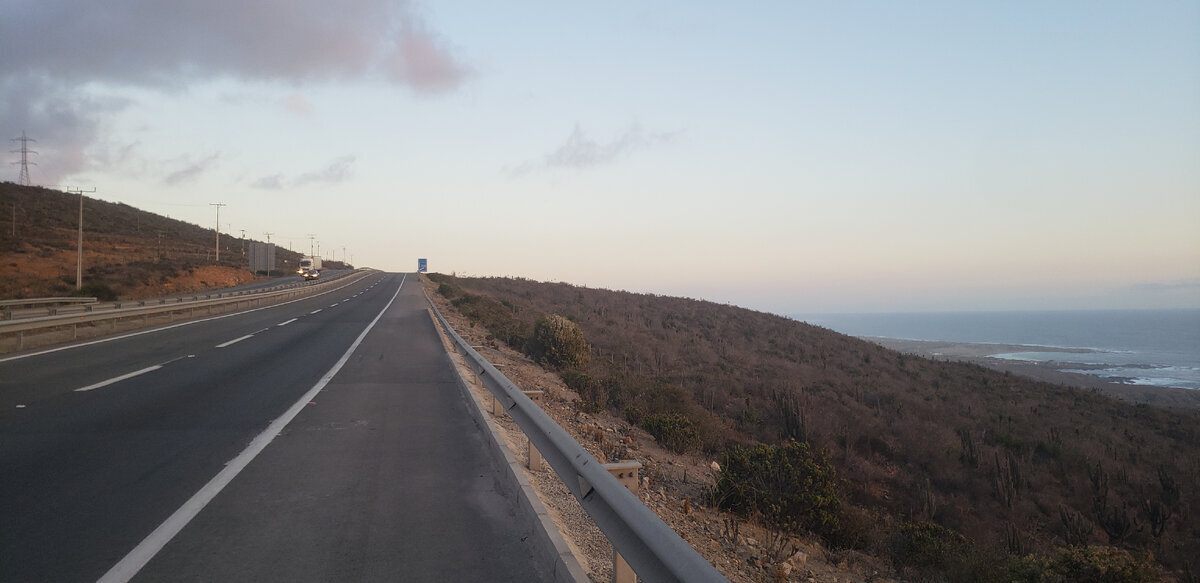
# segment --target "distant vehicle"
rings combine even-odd
[[[320,272],[315,269],[309,269],[307,270],[303,270],[301,275],[303,276],[305,280],[314,280],[318,278]]]
[[[319,271],[322,267],[322,261],[320,257],[305,256],[299,261],[297,273],[302,276],[308,271],[312,270]]]

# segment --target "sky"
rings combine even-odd
[[[391,271],[413,271],[422,257],[434,272],[515,277],[704,299],[784,314],[807,313],[1067,309],[1200,308],[1200,2],[1081,2],[562,2],[231,0],[0,0],[0,130],[7,139],[28,135],[33,184],[97,190],[95,196],[213,228],[219,202],[221,230],[305,251],[319,244],[323,257]],[[17,182],[19,156],[8,151],[7,170]]]

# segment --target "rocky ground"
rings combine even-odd
[[[816,542],[777,533],[709,506],[706,493],[715,480],[717,462],[692,455],[677,455],[660,448],[648,433],[610,414],[586,415],[572,404],[579,397],[564,386],[560,379],[521,354],[490,338],[484,329],[471,326],[426,278],[421,278],[427,293],[459,334],[474,346],[482,346],[481,353],[524,391],[543,390],[542,408],[601,462],[633,460],[641,463],[639,495],[642,501],[732,581],[739,583],[760,582],[858,582],[890,580],[890,569],[878,559],[858,553],[830,551]],[[532,483],[593,582],[608,582],[612,576],[612,547],[548,465],[537,471],[528,471],[527,440],[514,422],[502,411],[492,417],[505,434],[508,447],[523,464]],[[490,393],[476,382],[473,373],[460,360],[460,368],[485,406],[491,403]]]
[[[83,257],[84,283],[103,283],[110,286],[122,299],[141,299],[162,297],[241,285],[255,280],[255,276],[247,269],[223,265],[193,265],[183,260],[158,258],[152,250],[133,248],[129,245],[99,242],[85,248]],[[79,258],[76,249],[59,249],[21,245],[13,252],[6,252],[0,264],[0,299],[63,296],[73,291]]]

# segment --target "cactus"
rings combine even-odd
[[[979,459],[979,454],[969,430],[965,428],[961,428],[957,432],[962,445],[962,450],[960,454],[960,460],[965,466],[973,468],[978,467]]]
[[[1064,537],[1068,546],[1081,546],[1086,545],[1090,537],[1092,530],[1092,525],[1083,515],[1065,506],[1060,506],[1060,519],[1064,528]]]
[[[1000,462],[999,454],[995,454],[995,461],[994,486],[999,499],[1008,509],[1012,507],[1022,488],[1024,480],[1019,462],[1012,454],[1006,454],[1005,463]]]

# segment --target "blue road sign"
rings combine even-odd
[[[428,271],[427,259],[423,258],[418,258],[418,272],[423,273]]]

